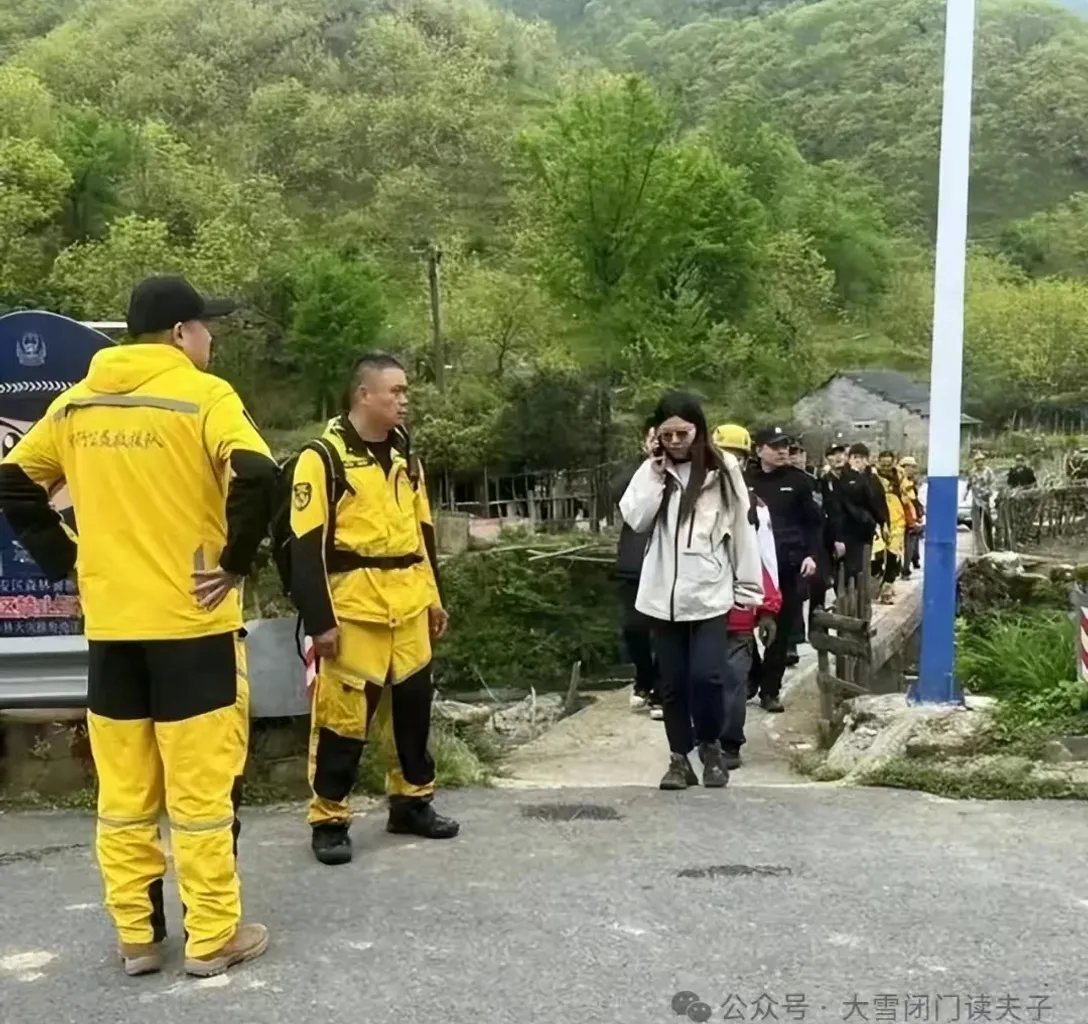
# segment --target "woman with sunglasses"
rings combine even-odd
[[[746,486],[737,459],[712,445],[706,419],[698,402],[691,396],[672,392],[661,400],[653,416],[654,433],[646,446],[648,458],[635,473],[620,502],[620,512],[632,531],[649,534],[635,608],[650,619],[659,669],[665,728],[671,753],[669,767],[660,784],[662,789],[685,789],[699,781],[688,757],[697,744],[704,769],[703,785],[721,788],[729,780],[720,743],[726,710],[726,663],[729,612],[736,606],[758,608],[762,600],[762,564]]]

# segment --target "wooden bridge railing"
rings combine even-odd
[[[863,571],[854,579],[846,580],[844,570],[840,565],[834,611],[819,609],[813,611],[811,617],[810,642],[818,655],[818,684],[820,696],[820,715],[825,729],[830,729],[844,696],[855,696],[870,693],[872,681],[872,637],[876,634],[872,624],[872,578],[870,572],[871,549],[867,546],[863,554]],[[832,655],[835,659],[833,672],[830,664]]]

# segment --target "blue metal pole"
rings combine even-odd
[[[967,241],[969,168],[976,0],[947,0],[933,321],[930,394],[930,419],[920,675],[908,698],[912,703],[933,704],[963,703],[963,696],[955,675],[955,613],[958,486],[961,436],[964,312]]]

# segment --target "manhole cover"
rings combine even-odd
[[[762,877],[772,877],[792,875],[792,869],[786,866],[732,864],[734,865],[717,865],[706,867],[695,867],[682,869],[676,873],[679,878],[703,878]]]
[[[523,806],[522,813],[524,817],[545,821],[572,821],[579,820],[602,821],[612,821],[621,820],[622,816],[614,808],[604,805],[578,804],[543,804],[537,805]]]

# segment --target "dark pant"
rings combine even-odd
[[[725,724],[721,738],[722,748],[731,753],[737,753],[746,741],[744,731],[749,680],[754,661],[757,657],[755,639],[751,633],[730,633],[728,637],[725,664]]]
[[[905,546],[904,571],[908,572],[912,569],[920,569],[920,552],[922,535],[920,529],[906,533]]]
[[[726,615],[709,620],[682,623],[655,621],[653,625],[654,646],[659,668],[664,723],[671,753],[688,755],[697,743],[713,743],[720,740],[725,726],[726,661],[729,642]]]
[[[629,658],[635,669],[634,691],[654,701],[658,701],[658,672],[654,656],[651,629],[651,620],[636,609],[635,604],[639,585],[638,581],[620,580],[620,596],[623,614],[623,640]]]
[[[782,606],[777,620],[778,628],[774,640],[765,652],[760,677],[759,694],[764,697],[777,698],[781,691],[783,677],[787,667],[787,657],[797,631],[796,621],[803,620],[803,582],[800,576],[800,567],[784,563],[779,566],[779,586],[782,598]]]
[[[883,584],[894,583],[899,575],[901,564],[898,556],[888,551],[884,551],[873,562],[873,575],[879,578]]]
[[[980,525],[975,528],[979,530],[987,552],[994,550],[994,524],[992,515],[988,508],[982,507],[977,505],[973,507],[972,515],[978,517]]]

